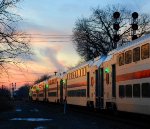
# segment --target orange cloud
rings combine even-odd
[[[66,66],[72,65],[77,63],[80,57],[76,56],[75,51],[72,46],[71,41],[70,43],[66,42],[58,42],[65,39],[55,38],[50,38],[46,36],[44,37],[43,35],[61,35],[62,33],[55,32],[51,32],[48,30],[44,29],[41,27],[37,28],[31,27],[27,32],[28,34],[32,34],[30,36],[30,42],[34,54],[29,58],[27,58],[24,64],[20,64],[19,66],[20,68],[17,67],[13,65],[9,66],[9,75],[8,77],[5,73],[1,78],[0,85],[2,85],[2,84],[8,87],[9,87],[12,82],[15,83],[17,83],[17,87],[19,87],[23,85],[25,83],[32,83],[43,74],[53,74],[55,70],[56,71],[62,70],[66,69]],[[50,42],[52,41],[57,41],[55,42]]]

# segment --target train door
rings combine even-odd
[[[61,78],[60,83],[60,103],[64,102],[63,101],[63,80]]]
[[[58,90],[59,92],[59,88],[58,85],[59,87],[58,82],[57,80],[57,104],[59,101],[59,95]]]
[[[63,82],[64,92],[63,96],[64,100],[64,102],[67,102],[67,79],[64,79]]]
[[[44,96],[44,99],[46,102],[47,98],[47,92],[46,85],[45,83],[43,90],[44,94],[43,92]]]
[[[88,71],[87,73],[87,99],[90,95],[90,86],[89,81],[90,83],[89,79],[90,81],[90,75]]]
[[[99,76],[98,72],[99,74],[98,70],[95,70],[95,91],[96,99],[96,103],[95,104],[96,108],[100,108],[100,85],[99,87],[100,84],[99,80]]]
[[[100,108],[104,108],[104,69],[102,68],[99,69],[100,77],[100,92],[99,90],[100,96],[99,100],[100,102]]]
[[[116,97],[116,65],[114,63],[112,66],[112,97]]]

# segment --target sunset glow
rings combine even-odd
[[[89,16],[91,13],[91,9],[98,6],[103,7],[111,3],[116,4],[121,3],[119,4],[127,5],[134,9],[137,13],[138,11],[149,12],[150,8],[146,6],[150,4],[148,0],[139,1],[141,0],[130,1],[132,0],[121,1],[119,0],[106,0],[106,2],[99,0],[62,0],[58,1],[48,0],[25,0],[18,3],[18,8],[13,11],[18,14],[24,19],[18,23],[18,27],[20,30],[25,32],[30,39],[30,43],[33,51],[33,55],[26,59],[23,64],[19,64],[18,67],[11,65],[8,66],[8,76],[5,72],[0,78],[0,88],[2,84],[7,87],[10,87],[12,83],[16,83],[17,87],[19,87],[26,83],[32,83],[38,78],[42,75],[47,74],[51,75],[56,71],[63,71],[70,67],[75,66],[80,60],[80,58],[76,51],[74,46],[72,42],[72,29],[74,28],[76,20],[80,17],[85,16]]]

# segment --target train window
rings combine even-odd
[[[56,92],[48,92],[48,96],[50,97],[51,96],[56,96]]]
[[[54,84],[54,79],[52,79],[52,84]]]
[[[71,90],[67,92],[68,96],[71,97],[86,97],[86,89],[82,89],[80,90]]]
[[[142,83],[142,97],[150,97],[150,84],[148,83]]]
[[[69,74],[67,74],[67,79],[69,79]]]
[[[133,84],[133,97],[140,97],[140,84]]]
[[[81,75],[81,70],[79,68],[78,73],[78,77],[82,76]]]
[[[74,73],[74,78],[76,78],[76,70]]]
[[[84,76],[84,68],[82,68],[82,76]]]
[[[126,90],[125,88],[126,93],[126,97],[132,97],[132,85],[126,85]]]
[[[84,70],[83,76],[84,75],[85,77],[86,73],[86,67],[83,68]]]
[[[36,97],[36,94],[33,94],[33,97]]]
[[[76,71],[74,71],[74,78],[76,78]]]
[[[120,85],[119,88],[119,97],[125,97],[125,89],[124,85]]]
[[[70,79],[70,74],[68,73],[67,79]]]
[[[128,64],[132,62],[132,51],[130,50],[126,52],[125,53],[125,63]]]
[[[42,97],[45,95],[42,93],[37,96]]]
[[[69,79],[71,79],[71,74],[69,72]]]
[[[78,70],[76,70],[76,77],[78,77]]]
[[[118,57],[119,65],[120,66],[124,65],[124,53],[120,53],[122,54],[119,54],[119,59]]]
[[[48,84],[51,85],[51,80],[50,81],[49,79]]]
[[[139,61],[140,59],[140,47],[136,47],[138,48],[134,48],[133,51],[133,62]]]
[[[142,45],[141,50],[141,58],[144,59],[149,58],[149,44],[144,44],[146,45]]]
[[[71,79],[71,73],[69,73],[69,79]]]

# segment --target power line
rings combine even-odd
[[[67,43],[72,41],[29,41],[32,42],[66,42]]]
[[[19,82],[13,81],[13,82],[17,83],[30,82],[36,82],[34,81],[23,81]],[[0,82],[1,83],[11,83],[9,82]],[[11,80],[11,82],[12,82],[12,81]]]
[[[32,37],[34,36],[29,37],[25,36],[21,36],[18,38],[41,38],[48,39],[46,38],[55,39],[71,39],[73,37],[51,37],[47,36],[47,37],[40,36],[36,36]]]
[[[68,34],[68,35],[67,34],[65,35],[66,34],[62,35],[57,35],[45,34],[22,34],[25,35],[34,35],[47,36],[71,36],[73,36]]]

